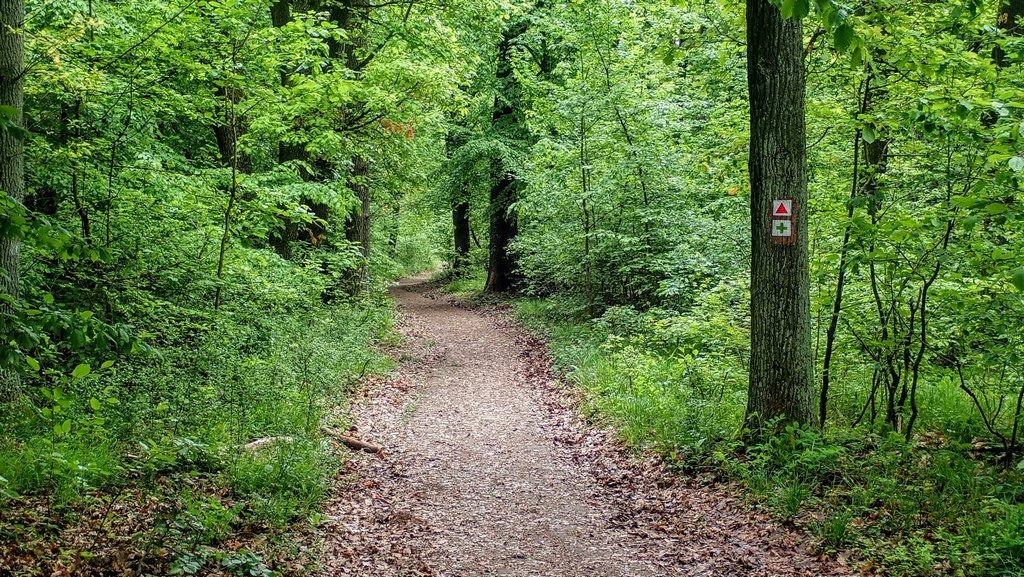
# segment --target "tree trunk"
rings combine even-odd
[[[369,269],[368,262],[371,252],[372,232],[371,209],[371,193],[369,183],[371,167],[369,160],[360,154],[355,154],[352,158],[349,186],[359,202],[359,208],[348,215],[345,225],[346,240],[359,245],[363,258],[352,279],[352,292],[358,292],[366,288],[369,280]],[[331,19],[338,23],[339,28],[346,31],[346,42],[329,41],[329,51],[331,59],[343,59],[346,67],[354,73],[360,72],[366,66],[365,56],[359,52],[366,48],[365,27],[370,7],[366,0],[346,0],[330,8]],[[364,103],[357,103],[351,107],[349,114],[355,116],[364,107]]]
[[[1008,0],[1000,3],[997,24],[998,28],[1007,36],[1021,36],[1024,31],[1024,0]],[[993,50],[993,59],[996,65],[1000,68],[1004,68],[1009,64],[1006,53],[1001,46],[997,45]]]
[[[485,286],[485,292],[502,293],[514,290],[516,282],[516,264],[513,256],[508,249],[517,234],[518,228],[511,206],[516,200],[517,182],[515,174],[508,171],[500,160],[495,160],[493,170],[495,181],[491,189],[490,198],[489,259],[487,280]]]
[[[488,271],[485,292],[508,292],[514,290],[516,283],[516,265],[514,257],[508,249],[519,230],[512,208],[517,199],[518,179],[512,168],[501,157],[493,159],[491,168],[493,182],[490,193],[490,230]],[[521,116],[513,104],[519,97],[520,88],[514,74],[511,51],[513,42],[526,28],[525,22],[506,31],[499,46],[496,77],[501,93],[495,98],[495,107],[492,117],[492,125],[496,131],[508,137],[514,137],[523,130]]]
[[[401,230],[401,202],[396,200],[393,209],[393,221],[388,240],[388,254],[390,258],[395,259],[398,253],[398,243]]]
[[[24,62],[24,40],[23,33],[24,9],[23,0],[6,0],[0,7],[0,104],[12,107],[15,113],[10,120],[12,124],[22,125],[24,97],[23,86]],[[24,170],[23,141],[10,131],[0,129],[0,191],[6,192],[17,203],[22,203],[24,195]],[[0,235],[0,293],[16,300],[19,296],[19,269],[20,247],[19,240],[14,236]],[[17,373],[8,368],[0,367],[0,398],[9,398],[16,394],[21,387]],[[0,304],[0,313],[10,312],[10,306]]]
[[[755,437],[765,432],[765,424],[776,419],[789,423],[812,423],[815,419],[810,325],[805,116],[805,79],[802,26],[799,20],[785,19],[769,0],[747,0],[747,45],[750,110],[750,152],[752,261],[751,266],[751,350],[749,391],[746,422]],[[773,200],[792,200],[791,238],[771,237]],[[793,242],[789,244],[776,244],[772,238]]]
[[[360,155],[352,157],[352,167],[350,175],[349,187],[355,195],[359,202],[357,210],[349,214],[345,224],[345,234],[348,241],[359,245],[363,260],[358,267],[354,279],[353,293],[358,292],[366,288],[369,278],[368,262],[371,252],[371,203],[369,183],[370,165],[368,161]]]
[[[60,205],[60,199],[57,187],[50,184],[45,184],[33,190],[26,190],[25,204],[32,211],[48,216],[55,216],[58,212]],[[62,102],[60,106],[58,125],[56,133],[52,135],[55,147],[67,147],[71,133],[70,126],[70,108]],[[27,180],[32,181],[31,175]]]
[[[288,260],[292,258],[291,242],[297,239],[298,231],[298,225],[292,219],[284,218],[281,227],[271,233],[268,242],[277,254],[284,259]],[[277,28],[285,27],[291,20],[290,0],[276,0],[271,6],[271,15],[272,25]],[[282,164],[290,160],[301,158],[305,158],[304,148],[279,142],[277,146],[278,154],[278,163]],[[279,72],[281,86],[287,86],[289,79],[288,71],[283,66]]]
[[[453,202],[452,214],[454,231],[454,248],[455,252],[452,266],[454,274],[459,274],[463,272],[468,264],[471,247],[469,212],[470,208],[469,202],[463,199]]]
[[[221,157],[222,166],[236,167],[239,173],[251,174],[253,166],[251,158],[246,152],[238,150],[238,140],[247,132],[243,117],[237,116],[235,110],[243,95],[240,89],[234,88],[217,87],[216,94],[223,102],[222,117],[218,123],[214,125],[213,129]]]

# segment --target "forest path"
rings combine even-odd
[[[574,417],[571,400],[554,386],[542,345],[499,316],[467,308],[436,292],[423,275],[403,281],[391,290],[402,317],[400,329],[405,339],[397,371],[367,388],[364,398],[353,402],[356,436],[386,446],[383,456],[359,455],[350,461],[326,510],[331,521],[325,542],[325,575],[474,577],[479,576],[625,577],[632,576],[755,576],[836,574],[801,547],[799,537],[762,518],[741,512],[736,497],[719,490],[683,486],[653,460],[638,462],[627,456],[608,434],[585,427]]]

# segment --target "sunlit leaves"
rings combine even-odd
[[[788,18],[803,19],[809,15],[811,6],[810,0],[781,0],[781,3],[779,7],[781,12],[784,17]]]

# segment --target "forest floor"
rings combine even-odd
[[[557,383],[543,342],[524,332],[503,308],[473,307],[442,294],[423,275],[403,281],[391,290],[401,314],[400,330],[404,338],[396,372],[367,386],[351,407],[355,436],[385,446],[383,453],[354,456],[339,475],[326,509],[324,574],[372,576],[427,575],[442,577],[512,576],[593,577],[632,576],[805,576],[853,574],[843,561],[819,557],[804,536],[749,505],[737,489],[707,479],[683,477],[668,470],[658,459],[630,453],[611,432],[584,422],[577,414],[578,393]]]

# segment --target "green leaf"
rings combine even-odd
[[[847,51],[850,47],[854,38],[854,30],[849,24],[844,23],[837,27],[834,33],[834,43],[836,48],[841,52]]]
[[[793,17],[797,19],[802,19],[808,16],[810,12],[810,0],[794,0],[793,7]]]
[[[865,125],[862,130],[862,140],[866,143],[870,144],[876,141],[877,136],[874,129],[871,125]]]
[[[91,408],[95,411],[97,411],[101,409],[101,403],[98,399],[94,398],[91,398],[89,402]]]
[[[986,205],[985,210],[988,214],[996,215],[1003,214],[1009,211],[1009,208],[1005,204],[996,202]]]
[[[866,49],[859,43],[852,51],[851,56],[851,61],[852,65],[856,68],[861,66],[867,61],[868,55]]]
[[[54,432],[59,435],[65,435],[69,433],[72,425],[70,420],[66,420],[61,423],[54,424]]]
[[[1018,155],[1010,158],[1008,162],[1009,167],[1015,172],[1019,172],[1024,169],[1024,157]]]
[[[107,369],[113,366],[115,362],[115,361],[111,360],[107,360],[102,363],[100,369]]]
[[[1017,290],[1024,293],[1024,265],[1015,271],[1012,276],[1011,281]]]
[[[79,365],[72,371],[71,376],[75,379],[79,379],[83,378],[91,373],[91,368],[89,364],[84,363]]]
[[[29,356],[25,356],[26,363],[32,371],[37,372],[40,370],[40,363],[35,359]]]

